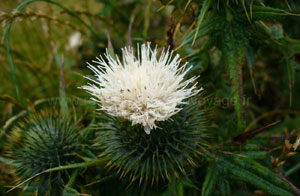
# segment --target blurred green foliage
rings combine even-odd
[[[50,175],[58,171],[68,171],[63,183],[64,187],[62,195],[151,195],[285,195],[300,195],[300,156],[299,152],[300,110],[300,2],[296,0],[130,0],[88,0],[84,1],[66,0],[9,0],[0,2],[0,32],[1,36],[0,53],[0,172],[0,195],[30,195],[36,192],[37,188],[23,184],[15,186],[24,179],[19,177],[14,161],[19,157],[9,154],[13,149],[9,144],[26,135],[25,130],[16,135],[13,130],[30,115],[52,110],[71,119],[80,129],[80,135],[83,139],[75,161],[56,165],[40,175]],[[96,105],[89,100],[89,95],[77,88],[86,83],[83,75],[91,75],[86,66],[86,61],[90,61],[107,49],[110,54],[120,55],[122,47],[148,41],[161,47],[169,47],[180,54],[184,61],[189,61],[194,67],[189,71],[188,76],[202,75],[197,81],[206,90],[198,99],[204,107],[210,110],[207,126],[210,138],[206,139],[206,154],[198,159],[197,167],[186,166],[186,175],[165,181],[161,184],[150,186],[146,184],[132,183],[129,187],[130,180],[121,177],[113,170],[107,171],[106,165],[110,161],[103,158],[102,147],[95,139],[99,134],[95,125],[103,121],[94,113]],[[159,168],[153,164],[152,172]],[[45,189],[44,192],[51,195],[51,191]],[[10,188],[14,189],[7,193]]]

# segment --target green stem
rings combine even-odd
[[[89,161],[81,163],[77,163],[63,166],[56,167],[54,168],[48,169],[36,174],[25,180],[17,185],[13,187],[9,190],[8,189],[7,193],[10,192],[15,189],[30,181],[35,178],[43,174],[52,172],[62,170],[71,169],[87,167],[92,166],[98,164],[104,164],[106,163],[108,159],[106,158],[100,158],[98,159]]]
[[[102,164],[108,161],[107,160],[106,158],[100,158],[95,160],[94,160],[81,163],[77,163],[63,166],[60,166],[53,168],[45,170],[43,173],[48,173],[61,170],[70,169],[86,167],[92,166],[98,164]]]

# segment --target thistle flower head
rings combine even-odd
[[[10,135],[10,139],[8,145],[9,152],[8,154],[14,161],[14,166],[20,181],[23,181],[35,175],[48,169],[64,165],[75,163],[78,159],[77,155],[80,151],[82,141],[79,132],[80,130],[75,123],[68,118],[55,113],[43,112],[29,115],[28,117],[18,123],[13,129]],[[62,195],[63,188],[69,178],[69,171],[61,170],[55,172],[43,174],[28,182],[24,189],[30,191],[36,191],[42,195]],[[33,190],[32,187],[36,187]]]
[[[105,110],[109,114],[116,117],[121,117],[130,121],[134,125],[139,124],[143,126],[146,133],[149,134],[152,129],[157,127],[157,122],[166,120],[181,110],[180,105],[186,104],[185,100],[197,94],[202,89],[196,89],[196,84],[190,86],[191,83],[195,81],[197,77],[193,77],[184,81],[184,77],[191,67],[186,68],[187,63],[181,66],[180,65],[181,60],[178,54],[174,56],[169,50],[164,50],[158,58],[157,49],[152,50],[149,42],[147,45],[143,44],[137,51],[137,58],[135,56],[132,48],[126,47],[122,49],[123,57],[123,61],[114,58],[107,53],[105,55],[107,62],[100,56],[96,58],[93,62],[96,66],[92,65],[89,62],[87,67],[95,73],[96,79],[87,78],[94,83],[81,87],[90,93],[95,101],[99,103],[101,110]]]
[[[203,109],[202,105],[199,105],[196,99],[190,99],[188,104],[184,105],[182,110],[175,115],[171,117],[172,120],[156,122],[161,129],[160,131],[154,131],[149,135],[142,133],[143,128],[139,126],[130,126],[130,122],[104,113],[99,114],[97,129],[97,137],[96,139],[97,145],[101,146],[101,155],[109,160],[107,164],[108,170],[113,169],[122,178],[128,179],[130,183],[137,182],[147,185],[155,184],[163,186],[165,182],[169,182],[174,179],[189,175],[190,168],[197,166],[199,162],[206,153],[208,131],[207,133],[206,117],[208,111]]]

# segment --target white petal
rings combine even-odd
[[[162,54],[158,57],[156,48],[152,50],[149,43],[137,47],[137,57],[135,57],[132,48],[122,48],[123,58],[121,62],[118,57],[114,58],[110,56],[108,52],[105,55],[107,62],[100,56],[94,62],[96,67],[88,63],[88,68],[94,72],[96,79],[88,79],[95,83],[81,87],[89,92],[93,96],[95,101],[100,104],[101,110],[104,110],[111,115],[124,118],[131,121],[133,125],[139,124],[143,126],[146,133],[149,134],[152,129],[157,127],[155,123],[159,121],[163,121],[167,120],[182,109],[177,107],[182,104],[186,104],[186,99],[199,93],[203,88],[196,90],[196,84],[190,85],[199,77],[193,77],[184,81],[184,77],[191,67],[186,69],[187,62],[182,66],[179,65],[181,60],[178,54],[173,57],[173,51],[163,50]]]

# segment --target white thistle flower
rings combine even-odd
[[[87,63],[89,68],[95,73],[96,79],[86,78],[94,82],[94,84],[89,84],[80,88],[87,90],[90,94],[94,96],[93,100],[97,102],[101,107],[100,109],[105,111],[112,116],[121,117],[132,122],[132,125],[141,124],[147,134],[150,134],[150,130],[157,127],[155,123],[158,121],[165,121],[181,110],[178,106],[182,104],[188,104],[184,100],[197,94],[202,89],[196,89],[196,84],[190,87],[189,84],[195,81],[197,77],[193,77],[184,81],[184,76],[192,67],[186,68],[187,63],[181,66],[180,65],[181,60],[178,54],[173,57],[173,52],[163,50],[162,54],[157,59],[157,49],[152,50],[149,42],[147,45],[143,44],[140,49],[138,48],[137,57],[134,56],[133,48],[122,48],[123,58],[123,63],[117,58],[116,60],[106,52],[105,56],[108,62],[107,62],[100,56],[96,58],[93,62],[96,66]]]

